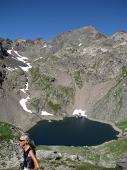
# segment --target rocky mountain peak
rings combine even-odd
[[[97,33],[97,31],[95,27],[91,26],[86,26],[78,29],[81,30],[82,30],[87,33]]]
[[[18,43],[20,44],[25,43],[29,43],[27,44],[32,43],[42,45],[47,42],[42,38],[36,38],[35,40],[25,39],[18,39],[14,42],[17,44]]]
[[[27,48],[27,47],[30,48],[33,46],[38,46],[42,47],[46,46],[46,40],[45,42],[42,38],[38,38],[34,40],[26,39],[28,40],[22,39],[18,39],[15,41],[13,45],[16,50],[23,50]]]
[[[116,41],[127,41],[127,32],[121,31],[119,32],[117,32],[112,35],[111,38]]]
[[[38,38],[34,40],[34,44],[37,45],[43,46],[47,43],[46,42],[45,40],[41,38]]]
[[[84,27],[74,30],[70,30],[72,31],[65,32],[61,34],[52,40],[50,43],[56,50],[56,51],[62,48],[71,47],[78,47],[79,44],[82,44],[85,48],[85,46],[89,46],[93,44],[99,43],[100,41],[100,43],[106,39],[108,39],[106,38],[108,37],[103,34],[97,31],[94,27],[90,26],[86,27]]]

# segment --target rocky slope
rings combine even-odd
[[[110,37],[105,36],[104,34],[100,33],[93,27],[84,27],[79,29],[63,33],[50,42],[45,42],[43,39],[39,38],[33,41],[29,40],[18,39],[14,42],[8,39],[6,40],[1,38],[0,61],[0,105],[1,109],[0,114],[0,120],[11,122],[20,127],[27,129],[34,125],[38,121],[45,118],[52,119],[58,119],[67,116],[71,116],[75,110],[85,111],[88,118],[92,118],[114,122],[121,121],[127,119],[127,109],[126,105],[127,97],[127,86],[126,88],[127,80],[127,32],[116,32]]]

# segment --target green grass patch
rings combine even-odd
[[[72,87],[66,87],[58,85],[59,86],[54,85],[53,81],[54,83],[55,78],[50,75],[42,73],[41,72],[39,68],[40,67],[36,67],[31,69],[31,74],[33,86],[34,86],[40,89],[42,95],[41,95],[37,98],[33,98],[30,102],[31,106],[36,110],[38,111],[40,108],[41,107],[48,111],[49,112],[57,113],[58,114],[62,113],[66,110],[66,106],[68,106],[72,101],[73,103],[74,92],[74,88]]]
[[[48,104],[49,108],[55,112],[57,112],[61,110],[61,108],[60,104],[54,103],[51,101],[49,101]]]
[[[39,108],[40,98],[33,97],[35,98],[30,99],[30,106],[32,106],[35,110],[36,108],[37,113],[39,110]]]
[[[80,70],[78,70],[74,72],[74,77],[76,85],[80,88],[81,88],[83,84],[81,76]]]
[[[127,77],[127,66],[123,66],[122,69],[122,75],[123,77]]]
[[[0,139],[1,141],[6,140],[6,141],[15,138],[13,137],[18,138],[18,134],[14,134],[13,131],[14,128],[16,128],[12,125],[7,123],[1,122],[0,123]]]
[[[123,153],[127,152],[127,138],[125,138],[121,139],[123,138],[119,139],[113,142],[108,144],[107,147],[109,147],[110,151],[109,149],[110,153],[111,153],[115,155],[117,157],[118,155],[118,157],[122,155]]]
[[[36,145],[36,150],[43,150],[50,151],[53,150],[49,147],[51,146],[45,145],[38,145],[37,147]]]
[[[31,70],[32,82],[38,85],[41,89],[41,90],[45,90],[49,88],[51,85],[52,80],[54,80],[54,78],[49,75],[45,74],[42,74],[40,71],[39,67],[34,67],[36,68],[31,68]]]
[[[64,110],[68,104],[69,105],[73,100],[74,92],[74,89],[71,87],[58,86],[56,87],[53,86],[49,88],[46,91],[46,93],[47,97],[45,103],[46,109],[50,112],[57,113],[64,112]]]
[[[127,131],[127,120],[120,122],[116,124],[116,126],[124,131]]]

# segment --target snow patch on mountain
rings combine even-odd
[[[44,58],[42,57],[36,59],[33,61],[39,61],[37,60]]]
[[[26,104],[29,99],[30,99],[29,95],[27,95],[28,89],[28,85],[29,87],[28,83],[28,81],[25,85],[25,88],[24,89],[20,89],[20,91],[21,91],[28,96],[26,98],[22,98],[19,102],[23,109],[27,112],[33,113],[32,112],[31,110],[27,108]]]
[[[25,85],[25,88],[19,90],[26,94],[26,91],[28,91],[28,81]]]
[[[32,112],[32,111],[27,108],[26,104],[27,102],[30,98],[28,95],[27,98],[22,98],[19,102],[23,109],[27,112],[33,113]]]
[[[7,51],[11,56],[12,53],[13,47],[11,50],[7,50]]]
[[[47,44],[44,44],[43,47],[44,48],[48,47]]]
[[[8,72],[9,71],[13,71],[19,68],[14,67],[16,68],[7,67]]]
[[[23,71],[28,72],[29,69],[32,68],[31,64],[29,63],[27,63],[28,66],[27,67],[23,67],[19,66]]]
[[[19,66],[23,71],[28,72],[29,69],[33,67],[31,65],[28,61],[28,58],[20,55],[17,51],[13,51],[16,53],[14,54],[18,54],[16,55],[20,57],[17,57],[18,60],[23,62],[23,63],[27,64],[27,67],[23,67]]]
[[[52,116],[54,115],[45,111],[41,111],[41,115],[46,116],[44,115],[48,116]]]
[[[18,54],[16,55],[20,57],[17,57],[18,60],[24,62],[22,63],[26,63],[25,59],[26,60],[28,60],[28,58],[20,55],[17,51],[13,51],[16,53],[14,54]]]
[[[18,53],[17,51],[13,50],[13,47],[12,49],[7,51],[10,55],[13,55],[11,57],[16,60],[19,61],[20,61],[26,64],[28,66],[25,67],[19,66],[23,71],[28,72],[29,69],[32,68],[31,64],[28,62],[29,58],[23,56]],[[14,69],[9,67],[8,70],[12,71],[16,69]],[[17,55],[14,55],[15,54]]]
[[[83,43],[79,43],[78,47],[79,45],[79,48],[82,44]]]
[[[81,117],[79,116],[87,117],[86,113],[85,115],[86,111],[87,110],[75,109],[77,110],[74,110],[73,114],[74,116],[78,116]]]

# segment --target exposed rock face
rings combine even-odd
[[[40,119],[58,119],[65,116],[71,116],[75,109],[80,109],[85,110],[88,117],[110,121],[114,122],[117,121],[121,121],[127,119],[127,108],[126,104],[127,100],[127,40],[127,32],[118,32],[109,37],[106,36],[98,32],[94,27],[84,27],[79,29],[63,33],[50,42],[46,42],[40,38],[33,40],[35,41],[19,39],[14,42],[8,39],[8,40],[1,39],[2,47],[5,53],[1,54],[0,65],[0,97],[1,95],[0,102],[1,111],[0,118],[1,120],[8,121],[26,129],[30,127]],[[44,114],[43,110],[51,115],[45,116],[40,114]]]
[[[117,163],[118,167],[119,167],[123,170],[127,170],[127,155],[125,156],[118,161]]]
[[[0,142],[0,150],[1,148],[0,156],[0,169],[4,169],[16,167],[19,167],[20,164],[17,158],[16,151],[15,152],[14,147],[15,145],[13,140],[10,141],[12,142],[7,142],[3,141],[5,142]]]

